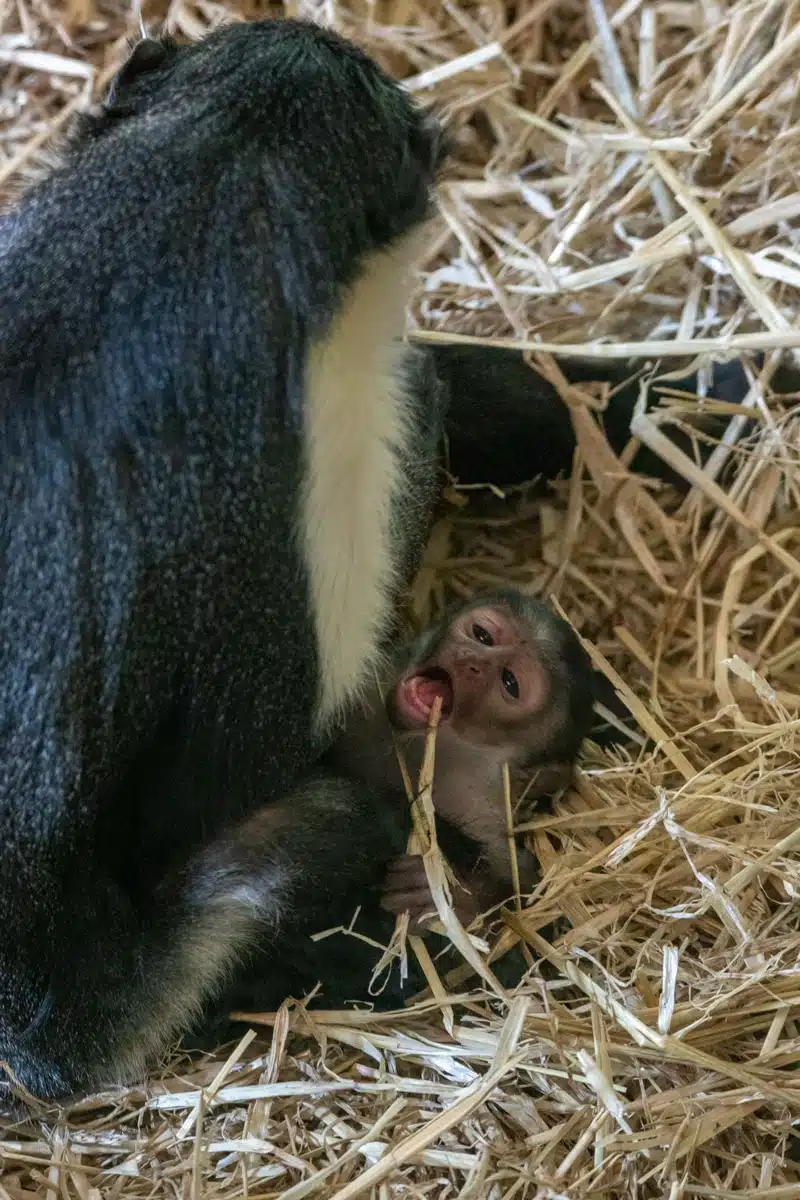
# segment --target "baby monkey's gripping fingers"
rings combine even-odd
[[[411,933],[424,930],[424,921],[437,918],[437,911],[432,897],[422,855],[403,855],[397,857],[391,864],[387,873],[381,905],[384,910],[397,916],[405,912],[409,913]],[[480,914],[471,894],[456,876],[456,885],[452,890],[453,909],[461,924],[467,926]]]

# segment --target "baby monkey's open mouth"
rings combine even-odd
[[[436,698],[441,698],[441,718],[446,719],[452,713],[454,698],[453,682],[449,673],[440,667],[430,667],[400,681],[395,698],[398,708],[408,722],[414,725],[427,724]]]

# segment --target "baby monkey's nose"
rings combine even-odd
[[[470,648],[462,648],[455,654],[455,667],[474,675],[484,675],[490,667],[492,656],[488,648],[477,653]]]

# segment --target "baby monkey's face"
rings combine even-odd
[[[440,738],[452,738],[478,746],[498,749],[518,760],[540,750],[564,717],[561,701],[563,661],[559,652],[560,622],[544,607],[531,602],[529,615],[523,618],[501,603],[481,604],[461,610],[431,637],[420,639],[420,656],[404,670],[395,683],[386,705],[394,727],[403,731],[425,733],[435,699],[441,699]]]

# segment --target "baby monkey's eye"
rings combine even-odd
[[[502,673],[501,677],[503,686],[506,692],[514,699],[519,699],[520,695],[519,685],[516,677],[509,669],[505,668]]]
[[[493,646],[494,642],[490,633],[482,626],[476,623],[472,624],[472,633],[476,640],[482,644],[488,646]]]

